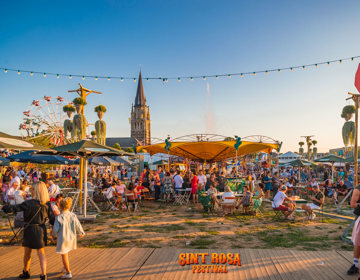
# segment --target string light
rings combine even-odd
[[[181,80],[179,76],[178,78],[178,82],[182,81]]]
[[[288,70],[292,71],[295,69],[301,69],[305,70],[307,66],[308,67],[313,67],[317,68],[322,65],[328,65],[328,66],[332,63],[338,62],[341,63],[346,60],[353,61],[360,58],[360,56],[352,56],[354,57],[344,58],[314,63],[280,68],[269,69],[265,71],[264,70],[258,71],[254,71],[239,73],[225,74],[221,73],[214,75],[185,76],[179,77],[170,77],[166,78],[166,81],[172,79],[178,79],[179,82],[182,79],[189,79],[192,81],[195,79],[201,79],[205,80],[208,78],[213,78],[217,79],[220,77],[226,77],[231,78],[231,76],[239,76],[244,77],[244,75],[254,75],[262,73],[269,74],[269,72],[273,72],[278,71],[279,73],[283,70]],[[3,70],[6,74],[8,71],[12,72],[16,72],[20,76],[21,72],[28,73],[32,76],[35,74],[38,75],[42,75],[45,77],[48,75],[58,78],[61,76],[66,76],[70,79],[74,76],[82,79],[89,78],[94,78],[95,80],[102,79],[106,79],[110,81],[112,79],[120,79],[123,83],[124,79],[137,81],[137,78],[128,77],[112,76],[106,76],[98,75],[94,76],[81,74],[73,75],[66,73],[60,74],[45,72],[24,70],[20,69],[19,70],[0,67],[0,70]],[[147,77],[145,81],[150,81],[151,79],[158,80],[165,80],[161,77]]]

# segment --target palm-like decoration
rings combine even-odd
[[[314,147],[313,146],[312,152],[313,158],[316,158],[317,154],[317,147],[314,146],[318,143],[316,140],[313,140],[312,143]]]

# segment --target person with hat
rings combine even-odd
[[[311,186],[314,193],[314,196],[311,196],[310,199],[314,202],[303,205],[302,208],[308,216],[310,220],[313,220],[316,216],[313,212],[313,210],[317,210],[321,208],[321,207],[324,202],[324,195],[320,190],[318,185]]]
[[[284,185],[282,185],[276,194],[272,203],[272,208],[276,211],[280,211],[284,212],[285,219],[287,219],[291,216],[294,211],[296,206],[294,202],[289,198],[286,195],[287,187]],[[285,206],[284,201],[288,201],[289,203],[286,205]],[[291,218],[291,220],[294,220],[294,218]]]

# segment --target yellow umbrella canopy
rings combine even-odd
[[[219,141],[211,141],[211,137],[197,137],[192,141],[176,141],[182,138],[175,139],[171,142],[171,146],[168,154],[183,157],[196,161],[204,161],[211,162],[222,161],[236,156],[236,150],[234,146],[236,142],[235,140]],[[240,139],[242,143],[238,149],[238,156],[259,152],[269,153],[274,149],[278,149],[280,143],[270,138],[262,136],[251,136]],[[167,153],[165,143],[161,143],[140,147],[151,155],[159,153]],[[225,137],[219,136],[219,138],[228,139]]]

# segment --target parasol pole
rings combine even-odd
[[[83,171],[84,161],[83,157],[80,157],[80,163],[79,180],[79,200],[80,214],[82,214],[82,198],[83,182]]]
[[[84,160],[84,169],[83,167],[84,171],[84,217],[86,217],[87,209],[87,193],[88,195],[87,188],[87,166],[88,160],[86,160],[88,159]]]

